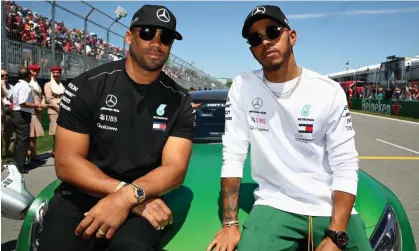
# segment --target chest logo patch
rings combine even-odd
[[[305,117],[306,117],[308,116],[310,112],[309,113],[310,105],[306,104],[306,106],[305,104],[301,111],[301,115]]]
[[[117,104],[117,100],[116,96],[115,96],[111,94],[107,95],[107,96],[105,101],[107,106],[109,107],[113,107]]]
[[[262,108],[263,104],[263,102],[261,98],[254,98],[252,102],[252,107],[253,105],[254,109],[258,110],[258,109]]]
[[[165,104],[159,104],[161,105],[157,108],[156,113],[159,117],[160,116],[164,115],[165,111],[165,108],[168,106]]]

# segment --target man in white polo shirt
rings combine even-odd
[[[358,154],[355,147],[354,132],[345,94],[339,84],[310,70],[297,65],[294,56],[293,48],[297,39],[296,31],[291,29],[288,21],[280,9],[275,6],[266,5],[256,7],[247,17],[241,34],[250,45],[250,50],[257,61],[262,65],[262,69],[241,74],[234,79],[227,98],[222,172],[223,218],[222,227],[207,250],[233,251],[237,244],[240,251],[314,250],[318,251],[351,250],[372,250],[365,232],[363,221],[354,209],[358,180]],[[259,186],[255,193],[255,204],[243,227],[243,234],[239,232],[238,203],[240,185],[249,144],[251,145],[251,161],[252,177]]]
[[[14,86],[12,95],[13,109],[11,116],[11,121],[16,135],[15,142],[14,159],[19,172],[23,173],[25,172],[24,167],[27,152],[29,145],[29,143],[31,116],[35,108],[48,108],[48,105],[42,104],[34,104],[34,98],[32,94],[32,90],[29,85],[29,81],[31,80],[31,74],[29,68],[21,68],[18,73],[18,83]]]

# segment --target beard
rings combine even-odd
[[[291,49],[280,52],[279,58],[273,59],[269,61],[271,62],[265,62],[261,59],[263,59],[263,52],[258,56],[255,55],[253,51],[251,51],[253,56],[259,63],[265,71],[276,71],[281,69],[283,65],[286,65],[289,60],[291,56],[292,50]]]
[[[164,52],[158,48],[152,47],[148,47],[150,48],[145,48],[141,50],[137,51],[131,47],[129,51],[131,55],[138,63],[140,67],[147,71],[156,71],[162,69],[168,58],[168,55],[164,55]],[[162,59],[154,59],[146,57],[146,53],[148,53],[149,52],[153,52],[162,54],[164,56],[160,58]]]
[[[258,57],[252,52],[253,57],[257,60],[264,70],[269,71],[276,71],[280,69],[281,69],[282,65],[284,61],[283,59],[279,59],[273,60],[269,63],[263,62],[260,58],[262,57]]]
[[[281,62],[275,63],[277,62],[273,62],[269,64],[265,64],[262,62],[258,60],[260,64],[261,64],[263,69],[267,71],[275,71],[280,70],[282,66]]]

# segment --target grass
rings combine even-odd
[[[41,154],[47,152],[52,151],[53,147],[53,137],[49,135],[48,136],[48,132],[46,132],[46,135],[37,139],[37,154]]]
[[[419,122],[419,118],[405,117],[391,115],[376,113],[367,111],[359,110],[351,110],[354,112],[366,114],[373,115],[377,116],[390,118],[402,120],[408,121]]]
[[[53,137],[49,135],[48,136],[48,131],[46,131],[44,136],[40,137],[37,138],[37,155],[52,151],[53,145]],[[5,158],[1,157],[4,162],[13,160],[13,156],[9,156]],[[3,142],[1,152],[2,156],[5,156],[6,153],[4,145],[4,140]]]

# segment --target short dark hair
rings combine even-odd
[[[31,76],[30,70],[27,68],[21,68],[18,73],[18,79],[24,80],[28,79],[29,76]]]

